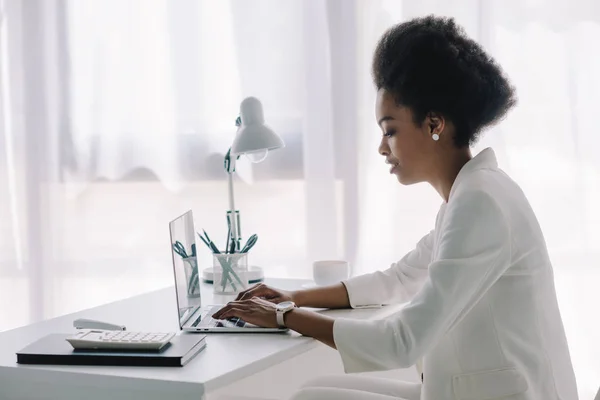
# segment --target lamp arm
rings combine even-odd
[[[233,177],[234,171],[228,173],[228,183],[229,205],[230,214],[231,216],[230,221],[232,234],[233,238],[237,240],[238,236],[237,226],[235,214],[235,203],[234,196]]]
[[[236,245],[235,247],[238,251],[240,247],[241,233],[239,223],[239,214],[236,214],[234,194],[234,189],[233,176],[235,172],[235,168],[236,160],[240,157],[238,156],[231,157],[231,148],[225,157],[225,169],[228,175],[228,184],[229,210],[231,231],[231,235]]]

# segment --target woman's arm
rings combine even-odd
[[[261,298],[277,304],[284,301],[294,301],[298,307],[330,308],[349,308],[350,304],[347,291],[345,285],[342,283],[335,284],[330,286],[311,289],[294,291],[288,291],[271,287],[261,283],[254,286],[242,292],[237,296],[236,301],[249,300],[255,297]]]
[[[276,304],[259,297],[254,297],[249,299],[230,302],[223,308],[213,315],[213,318],[223,320],[235,317],[240,318],[249,323],[265,327],[278,327],[276,312]],[[331,347],[336,348],[333,337],[333,331],[334,319],[309,310],[295,308],[284,315],[284,324],[289,328],[303,335],[312,337],[322,342]]]
[[[336,349],[333,336],[334,319],[312,311],[295,308],[284,315],[285,326],[305,336],[312,337],[333,348]]]
[[[390,304],[396,304],[410,301],[421,288],[427,277],[429,265],[431,261],[435,231],[431,231],[420,240],[412,251],[408,253],[399,261],[391,265],[388,269],[357,276],[344,281],[348,294],[349,301],[352,308],[359,308],[363,306],[368,306]]]
[[[264,284],[258,284],[240,293],[235,301],[247,300],[257,297],[276,303],[292,300],[300,307],[329,308],[358,308],[365,306],[399,303],[409,301],[418,291],[422,286],[427,276],[428,267],[431,260],[434,232],[433,230],[418,242],[416,248],[407,254],[400,261],[393,263],[389,269],[358,276],[330,286],[296,291],[288,291],[274,288]]]
[[[291,294],[292,299],[298,307],[331,308],[350,308],[350,303],[346,287],[342,282],[331,286],[296,291]]]
[[[381,321],[364,321],[341,318],[335,320],[334,329],[335,344],[341,356],[347,373],[401,368],[411,366],[465,315],[488,291],[510,266],[511,254],[511,237],[508,222],[496,201],[486,192],[472,191],[467,193],[458,194],[453,207],[448,209],[440,236],[438,258],[429,266],[429,276],[423,287],[410,303],[392,316]]]

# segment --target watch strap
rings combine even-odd
[[[276,315],[277,323],[280,328],[285,328],[284,317],[285,311],[281,310],[277,310]]]
[[[277,323],[280,328],[286,328],[284,317],[286,313],[296,308],[296,304],[293,302],[289,302],[291,303],[288,307],[281,309],[278,308],[276,311],[276,319]]]

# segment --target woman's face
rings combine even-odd
[[[377,95],[376,108],[376,117],[383,134],[379,148],[379,153],[385,157],[386,161],[390,166],[390,173],[395,174],[400,183],[407,185],[427,181],[432,172],[434,162],[435,146],[440,144],[432,139],[432,133],[440,133],[443,128],[443,120],[427,117],[421,126],[415,123],[412,112],[409,108],[397,105],[393,95],[383,90],[379,90]]]

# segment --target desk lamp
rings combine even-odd
[[[224,166],[228,176],[229,202],[229,210],[227,213],[231,231],[231,236],[236,244],[236,251],[240,250],[241,237],[240,220],[239,211],[235,210],[233,183],[233,175],[235,172],[235,164],[240,155],[245,155],[251,162],[256,163],[263,161],[267,156],[269,150],[274,150],[285,146],[283,140],[269,127],[264,122],[264,116],[261,102],[256,97],[248,97],[241,102],[240,109],[240,117],[236,119],[237,133],[231,147],[225,157]]]

